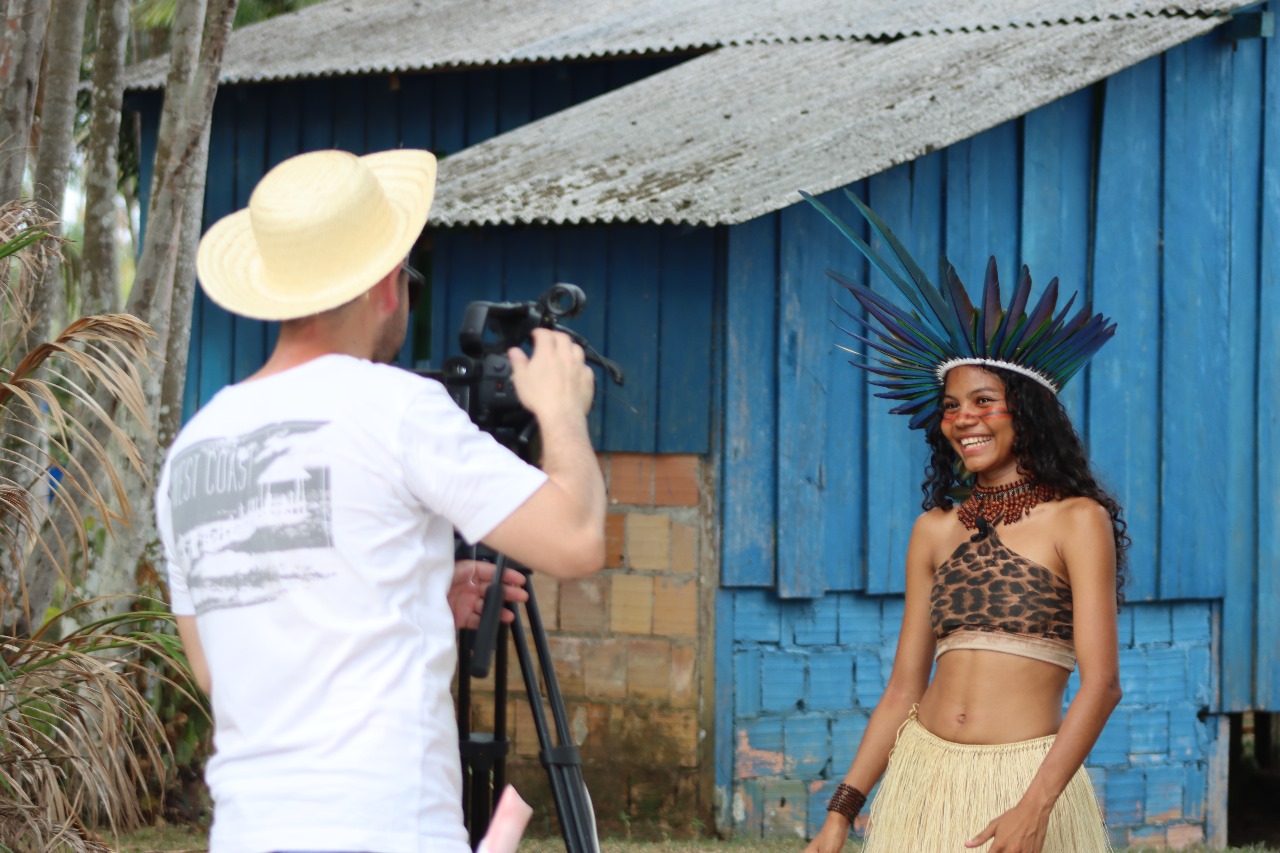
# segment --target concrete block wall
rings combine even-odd
[[[815,600],[779,600],[770,590],[722,590],[720,631],[732,632],[731,668],[733,681],[732,733],[732,772],[729,812],[732,829],[745,836],[813,837],[825,818],[825,805],[849,765],[890,672],[904,603],[899,596],[874,597],[855,593],[832,593]],[[1124,697],[1087,762],[1115,844],[1181,847],[1206,841],[1211,805],[1226,792],[1210,789],[1211,763],[1219,753],[1218,720],[1199,716],[1214,703],[1217,680],[1213,604],[1204,601],[1131,604],[1120,615],[1121,673]],[[855,828],[860,834],[865,828],[865,812]],[[1079,683],[1073,675],[1068,700]]]
[[[693,455],[608,454],[600,457],[609,495],[606,569],[592,577],[558,583],[535,574],[533,583],[574,738],[582,754],[584,774],[603,833],[693,835],[705,826],[712,784],[709,700],[703,701],[713,670],[712,634],[716,572],[703,568],[709,556],[704,523],[705,472],[701,457]],[[508,676],[510,733],[514,754],[507,764],[512,781],[550,826],[551,796],[538,758],[539,745],[513,648]],[[492,730],[492,684],[474,684],[473,728],[481,733]]]

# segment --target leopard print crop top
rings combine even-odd
[[[963,543],[935,570],[931,596],[931,622],[937,642],[935,657],[958,648],[985,649],[1031,657],[1073,670],[1076,665],[1073,626],[1073,601],[1069,581],[1012,551],[1001,542],[994,528],[980,519],[978,532]]]

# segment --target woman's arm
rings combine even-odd
[[[931,528],[942,514],[936,510],[918,517],[914,526],[907,555],[905,607],[898,644],[890,677],[884,693],[873,712],[851,765],[843,781],[865,793],[869,792],[884,772],[898,730],[926,689],[932,666],[935,641],[931,627],[929,610],[933,570]],[[850,821],[838,812],[830,811],[820,832],[808,846],[805,853],[834,853],[842,848],[850,829]]]
[[[1065,787],[1083,763],[1121,697],[1119,682],[1116,598],[1116,558],[1111,520],[1104,507],[1087,498],[1074,498],[1062,506],[1060,550],[1070,578],[1074,610],[1074,633],[1081,685],[1071,702],[1053,745],[1018,805],[995,819],[965,846],[976,847],[995,837],[990,853],[1041,853],[1051,811]]]

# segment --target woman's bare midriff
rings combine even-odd
[[[1031,658],[988,650],[957,649],[943,654],[937,661],[934,676],[919,704],[918,720],[927,730],[941,738],[959,743],[980,744],[1010,743],[1055,734],[1061,724],[1063,697],[1069,674],[1064,668]]]

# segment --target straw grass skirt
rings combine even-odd
[[[931,734],[916,720],[914,713],[901,728],[884,777],[870,809],[864,853],[972,853],[963,843],[980,833],[991,820],[1018,803],[1054,741],[1054,735],[1010,744],[980,745],[954,743]],[[1058,800],[1051,815],[1043,853],[1100,853],[1111,849],[1088,775],[1081,767]],[[987,851],[991,845],[990,841],[975,850]]]

